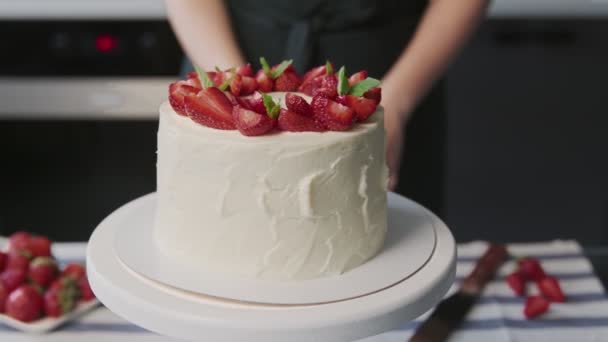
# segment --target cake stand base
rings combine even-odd
[[[384,332],[397,327],[427,311],[441,300],[451,285],[455,274],[456,247],[453,237],[445,225],[433,214],[418,206],[428,217],[435,232],[435,245],[431,256],[421,268],[400,282],[366,295],[341,301],[310,305],[258,304],[235,301],[183,290],[146,278],[125,265],[117,255],[114,241],[121,236],[121,229],[132,211],[128,203],[108,216],[97,228],[91,237],[87,251],[87,270],[92,289],[100,301],[116,314],[137,325],[160,334],[190,341],[228,341],[291,342],[308,341],[324,342],[351,341]],[[392,201],[410,201],[394,194],[389,194],[389,208]],[[135,250],[138,242],[132,241]]]

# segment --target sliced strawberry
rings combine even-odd
[[[196,71],[190,71],[192,72],[188,72],[186,76],[188,79],[197,78],[198,78],[198,75]]]
[[[30,322],[36,320],[41,316],[43,307],[43,301],[41,296],[37,290],[33,287],[28,285],[22,285],[11,293],[7,299],[5,308],[6,314],[13,318],[23,322]]]
[[[381,101],[381,88],[377,87],[375,87],[368,90],[368,91],[363,94],[363,97],[370,99],[375,100],[378,105]]]
[[[524,308],[524,314],[526,318],[530,319],[535,318],[543,314],[549,310],[550,303],[547,299],[541,296],[532,296],[527,298]]]
[[[546,276],[541,279],[537,281],[537,285],[542,295],[551,301],[556,302],[565,302],[566,298],[562,290],[558,280],[554,277],[550,276]]]
[[[362,70],[356,73],[355,73],[348,78],[348,82],[350,86],[352,86],[357,83],[367,78],[368,74],[366,70]]]
[[[241,94],[242,86],[242,76],[238,74],[236,74],[232,76],[232,80],[230,83],[230,91],[234,96],[238,96]]]
[[[8,259],[8,255],[5,253],[0,251],[0,272],[4,271],[7,265]]]
[[[232,117],[232,103],[226,95],[216,87],[209,87],[194,95],[189,95],[185,97],[185,107],[189,117],[196,122],[209,127],[226,130],[232,130],[236,128]]]
[[[519,296],[523,296],[525,294],[526,282],[525,278],[521,272],[516,271],[508,275],[506,278],[507,285],[512,289],[515,294]]]
[[[300,96],[293,93],[288,93],[285,97],[286,106],[289,111],[292,111],[305,116],[312,116],[312,108],[305,99]]]
[[[234,106],[238,104],[237,97],[233,95],[233,94],[228,91],[225,91],[223,92],[229,100],[233,107]]]
[[[3,281],[0,280],[0,313],[4,313],[5,309],[5,305],[6,299],[7,299],[10,292],[8,290],[5,286],[3,282]]]
[[[253,76],[253,73],[251,64],[248,63],[241,66],[240,66],[236,69],[236,73],[242,76],[246,76],[250,77]]]
[[[250,136],[256,136],[265,134],[271,131],[275,125],[275,121],[265,114],[261,114],[237,105],[233,110],[233,117],[237,128],[243,135]]]
[[[170,84],[169,89],[169,102],[174,111],[180,115],[187,116],[185,109],[184,97],[188,95],[192,95],[197,93],[200,90],[190,85],[185,81],[179,81],[174,83]]]
[[[47,257],[51,256],[51,241],[47,238],[43,236],[32,236],[30,240],[30,247],[33,257]]]
[[[537,281],[545,277],[545,273],[538,259],[529,257],[518,260],[518,265],[520,270],[526,278],[528,280]]]
[[[265,93],[267,92],[271,92],[273,88],[273,82],[272,78],[267,75],[263,70],[259,70],[257,73],[255,78],[257,82],[258,86],[258,90]]]
[[[0,274],[0,280],[4,285],[9,292],[9,293],[21,285],[26,281],[27,277],[27,272],[22,269],[15,268],[13,269],[8,269]]]
[[[310,116],[305,116],[290,110],[281,109],[278,120],[278,126],[281,130],[285,131],[296,132],[322,132],[326,130],[320,125]]]
[[[313,89],[320,87],[321,80],[320,77],[326,74],[326,66],[322,65],[314,68],[304,74],[302,78],[302,82],[298,89],[298,91],[302,92],[310,96],[314,95],[313,94]]]
[[[63,278],[67,277],[71,277],[76,280],[86,276],[86,270],[84,266],[80,264],[76,263],[70,263],[65,267],[61,274],[62,279]]]
[[[53,258],[49,257],[36,257],[31,263],[29,268],[28,275],[29,279],[35,284],[43,288],[45,288],[49,286],[51,282],[55,280],[59,274],[59,270],[57,264]]]
[[[311,103],[315,120],[330,130],[337,131],[344,131],[350,129],[353,123],[355,116],[355,114],[353,110],[322,95],[315,95]]]
[[[294,71],[285,70],[280,76],[275,79],[274,88],[275,91],[296,91],[301,83],[300,79],[296,72]]]
[[[246,109],[255,111],[260,114],[267,114],[265,106],[264,107],[262,96],[257,92],[252,95],[245,97],[237,97],[237,101],[240,106]]]
[[[255,78],[247,76],[243,76],[242,78],[242,82],[241,95],[244,96],[252,94],[254,92],[258,89],[258,84]]]
[[[320,76],[318,80],[313,82],[314,86],[312,90],[312,96],[320,94],[324,95],[329,98],[332,99],[336,98],[338,94],[337,88],[338,84],[337,78],[335,74],[331,74],[329,75]]]
[[[336,98],[336,102],[347,106],[352,109],[356,115],[357,121],[364,122],[375,112],[377,107],[377,103],[373,100],[362,97],[350,95],[341,95]]]

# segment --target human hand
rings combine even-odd
[[[398,183],[399,171],[401,162],[401,158],[404,142],[404,127],[402,116],[396,111],[385,108],[385,128],[387,136],[386,143],[386,160],[389,171],[389,179],[388,188],[390,191],[394,191]]]

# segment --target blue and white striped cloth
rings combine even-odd
[[[514,268],[514,263],[509,263],[500,270],[501,276],[487,287],[479,303],[475,306],[461,330],[455,333],[451,341],[484,341],[505,342],[543,340],[552,342],[589,341],[608,341],[608,298],[589,261],[583,256],[581,247],[575,241],[555,241],[557,242],[509,245],[509,251],[516,256],[536,256],[540,258],[547,272],[559,278],[563,288],[568,297],[568,302],[563,304],[553,304],[548,314],[537,320],[525,320],[523,316],[523,299],[514,296],[502,278]],[[59,330],[46,335],[27,335],[0,324],[0,341],[21,342],[107,342],[154,342],[175,340],[153,334],[129,323],[104,308],[100,308]],[[472,270],[478,257],[485,251],[486,244],[481,241],[458,245],[457,283]],[[429,313],[416,320],[405,324],[400,329],[358,341],[359,342],[404,342],[411,336],[415,328]],[[83,262],[85,244],[55,244],[54,249],[55,254],[62,262],[73,261]],[[531,292],[535,291],[534,287],[530,287]],[[456,291],[456,284],[451,291]]]

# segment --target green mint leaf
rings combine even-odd
[[[370,89],[376,87],[380,84],[380,81],[376,79],[369,77],[367,77],[367,78],[353,85],[350,89],[349,94],[352,95],[357,96],[361,96]]]
[[[260,57],[260,63],[263,69],[265,74],[269,76],[271,72],[270,67],[268,63],[264,57]]]
[[[227,79],[222,82],[222,83],[218,88],[223,91],[225,91],[229,86],[233,79],[235,74],[236,74],[236,70],[237,69],[233,68],[229,71],[231,72],[231,76]]]
[[[272,71],[270,76],[274,79],[275,79],[281,75],[293,62],[293,60],[287,60],[282,62],[281,62],[279,66],[273,71]]]
[[[210,87],[214,86],[214,84],[212,80],[211,80],[206,72],[195,65],[194,68],[204,89]]]
[[[338,79],[338,83],[337,90],[339,95],[343,95],[348,94],[350,88],[349,84],[348,79],[346,76],[346,71],[344,66],[343,66],[339,69],[337,77]]]
[[[278,117],[280,109],[280,104],[275,102],[271,96],[267,94],[262,94],[263,103],[265,107],[266,111],[268,115],[271,119],[275,119]]]
[[[330,75],[333,74],[333,67],[330,61],[328,59],[326,62],[326,75]]]

